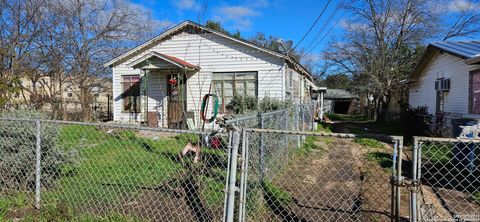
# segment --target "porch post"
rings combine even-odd
[[[324,102],[324,91],[320,91],[320,111],[319,115],[321,116],[319,116],[320,122],[323,122]]]

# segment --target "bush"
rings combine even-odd
[[[36,125],[34,121],[12,121],[0,120],[0,158],[0,188],[3,189],[13,188],[21,190],[33,190],[35,186],[36,145]],[[47,187],[52,185],[55,179],[59,177],[61,168],[64,164],[72,162],[74,154],[65,152],[56,145],[58,134],[58,126],[44,123],[41,127],[41,175],[42,187]],[[12,112],[0,114],[1,117],[22,118],[34,119],[37,118],[41,119],[46,117],[46,115],[35,111],[23,110],[18,110]]]
[[[257,98],[253,96],[245,96],[247,97],[239,96],[234,96],[233,98],[228,105],[230,109],[232,109],[235,114],[242,114],[250,112],[255,112],[257,109]]]
[[[428,136],[432,135],[433,115],[428,112],[428,106],[420,106],[414,108],[410,107],[402,113],[402,122],[404,127],[403,131],[406,136]]]
[[[277,110],[284,109],[292,107],[293,103],[290,101],[283,101],[278,99],[267,97],[262,98],[264,99],[259,100],[258,106],[258,110],[261,112],[266,113],[264,112],[269,112]]]
[[[234,96],[233,98],[227,106],[230,109],[236,114],[241,114],[259,112],[264,113],[273,111],[292,107],[293,103],[289,101],[283,101],[279,99],[274,98],[266,97],[259,99],[253,96]]]

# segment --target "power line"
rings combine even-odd
[[[328,0],[328,1],[323,9],[314,22],[310,27],[307,32],[303,35],[299,42],[293,47],[292,51],[296,49],[300,44],[312,30],[321,17],[324,13],[331,1],[332,0]]]
[[[330,16],[325,22],[321,28],[316,34],[314,38],[313,38],[305,49],[308,50],[313,45],[314,45],[317,40],[325,30],[328,25],[332,20],[338,12],[342,5],[342,3],[340,2],[338,2],[334,10]]]
[[[308,52],[303,55],[302,55],[300,59],[303,58],[316,48],[329,34],[338,23],[344,15],[347,12],[345,11],[344,10],[342,14],[330,28],[324,36],[311,48]]]

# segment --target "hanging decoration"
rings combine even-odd
[[[206,94],[203,98],[202,102],[201,107],[200,115],[202,120],[206,123],[212,123],[215,119],[218,113],[219,107],[219,102],[218,97],[214,94]],[[206,106],[209,101],[210,96],[211,97],[213,97],[214,101],[213,111],[213,115],[208,119],[207,120],[206,113]]]
[[[168,84],[170,85],[170,95],[173,100],[176,100],[177,99],[179,94],[178,89],[178,82],[176,78],[174,77],[168,80]]]

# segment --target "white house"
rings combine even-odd
[[[202,123],[199,116],[203,95],[210,93],[216,94],[220,102],[220,112],[223,111],[234,95],[264,97],[270,97],[282,100],[291,99],[296,102],[304,102],[310,99],[310,91],[315,88],[311,74],[296,61],[289,56],[254,44],[206,27],[191,21],[185,21],[131,50],[107,62],[104,66],[112,68],[113,78],[114,121],[123,122],[145,122],[152,126],[175,127],[189,119],[198,127]]]
[[[480,41],[432,42],[427,48],[425,53],[411,75],[408,80],[409,90],[409,105],[412,107],[427,106],[429,113],[436,114],[443,114],[447,118],[467,117],[480,118]]]

